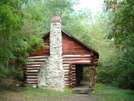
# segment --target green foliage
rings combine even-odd
[[[41,9],[31,6],[31,8],[26,6],[22,6],[26,4],[25,0],[14,0],[10,1],[4,0],[7,2],[3,2],[5,1],[3,0],[1,1],[0,2],[0,7],[1,11],[0,16],[0,64],[1,72],[11,77],[15,78],[22,79],[22,75],[23,73],[22,69],[20,69],[26,62],[26,56],[28,56],[30,52],[37,50],[43,42],[40,35],[41,35],[42,31],[41,31],[44,26],[41,27],[37,27],[37,25],[40,26],[42,23],[37,24],[39,22],[43,21],[44,23],[45,19],[42,14]],[[32,16],[28,15],[31,14]],[[36,26],[33,25],[35,24]],[[36,25],[35,23],[36,22]]]
[[[126,49],[123,53],[121,57],[117,62],[115,70],[115,72],[114,72],[117,77],[116,77],[114,82],[113,83],[117,86],[125,89],[129,89],[134,90],[134,86],[133,88],[134,82],[133,78],[134,76],[134,55],[133,57],[134,51],[134,41],[130,41],[125,44],[129,45],[128,49]]]
[[[13,68],[13,67],[9,69],[8,72],[8,76],[11,78],[16,79],[22,81],[23,79],[23,69],[21,68]]]
[[[70,16],[65,15],[64,14],[62,18],[66,20],[63,20],[63,26],[62,28],[66,31],[74,36],[85,43],[86,43],[87,40],[89,40],[89,35],[88,35],[90,31],[89,29],[92,23],[91,18],[92,14],[91,16],[91,11],[88,9],[81,9],[81,10],[74,12],[71,14],[70,15]],[[87,16],[88,14],[88,18]]]
[[[5,67],[8,68],[8,66],[11,59],[11,62],[14,58],[15,60],[14,51],[13,53],[14,48],[18,48],[13,46],[15,45],[11,42],[17,41],[12,38],[16,38],[16,37],[20,30],[22,25],[23,25],[23,23],[22,19],[23,13],[21,11],[21,7],[20,7],[22,3],[20,0],[19,4],[17,4],[18,2],[17,0],[6,2],[2,0],[1,2],[0,0],[0,7],[1,11],[0,16],[0,64]],[[18,41],[17,45],[19,43]]]
[[[96,86],[95,93],[90,94],[95,97],[101,101],[112,101],[110,100],[117,101],[133,101],[134,100],[133,93],[134,95],[134,91],[121,89],[115,88],[115,87],[102,84],[97,84]]]
[[[110,10],[113,9],[112,10],[114,9],[114,12],[109,12],[111,13],[110,16],[113,16],[111,20],[110,18],[112,24],[110,25],[112,25],[111,28],[112,28],[111,32],[110,32],[108,37],[111,38],[115,39],[114,40],[114,43],[120,45],[121,45],[126,41],[127,37],[132,36],[133,36],[134,28],[133,29],[134,23],[133,24],[134,20],[134,7],[133,9],[134,1],[132,0],[123,0],[119,2],[115,5],[116,9],[113,8],[109,8]],[[109,0],[108,0],[109,2],[111,1]],[[124,44],[123,47],[125,47]]]
[[[7,69],[2,65],[0,63],[0,72],[1,70],[0,75],[3,73],[6,74],[7,73]]]
[[[89,81],[90,79],[90,68],[88,67],[84,67],[83,70],[83,75],[84,73],[83,77],[83,81]]]
[[[60,16],[66,13],[68,13],[68,12],[73,10],[72,7],[73,9],[73,5],[78,3],[78,0],[45,0],[44,2],[45,6],[49,8],[48,12],[49,16],[58,15]]]
[[[5,78],[9,77],[7,78],[11,78],[22,81],[23,79],[23,72],[22,68],[13,68],[15,67],[10,68],[6,68],[2,66],[0,66],[0,74],[2,77],[3,78],[4,77]],[[1,77],[0,76],[0,78],[1,78]]]
[[[114,5],[115,6],[108,7],[107,11],[108,10],[109,11],[108,14],[111,26],[109,27],[113,30],[109,31],[108,38],[112,39],[114,42],[116,49],[117,57],[116,62],[112,61],[111,69],[109,70],[112,70],[112,74],[116,76],[111,77],[115,86],[120,87],[126,89],[132,89],[133,91],[134,87],[131,85],[134,85],[134,81],[132,77],[134,76],[133,74],[134,72],[134,64],[133,66],[134,61],[133,61],[134,59],[133,54],[132,56],[134,50],[133,46],[134,42],[133,38],[134,34],[134,28],[131,26],[134,26],[134,7],[133,9],[134,1],[132,0],[123,0],[118,2],[116,1],[111,0],[107,0],[106,4]],[[105,7],[110,6],[108,5]]]

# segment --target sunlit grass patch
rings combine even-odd
[[[109,86],[102,84],[97,84],[95,89],[95,93],[91,94],[93,95],[97,98],[102,101],[134,101],[134,91],[121,89],[110,86]]]

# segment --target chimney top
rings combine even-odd
[[[62,23],[61,18],[60,20],[60,16],[52,16],[50,20],[51,23],[55,22],[59,22]]]

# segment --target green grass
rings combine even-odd
[[[18,88],[10,86],[4,86],[6,87],[0,86],[0,101],[47,101],[47,99],[59,99],[67,97],[70,97],[75,95],[71,89],[65,89],[65,91],[63,92],[51,90],[35,88],[28,88],[26,87]],[[96,98],[100,100],[101,101],[134,101],[134,91],[128,90],[119,89],[114,87],[102,84],[97,84],[95,89],[94,93],[91,93],[91,96]]]
[[[92,95],[99,99],[99,100],[104,101],[134,101],[134,91],[121,89],[115,88],[116,87],[107,86],[103,84],[97,84],[95,90],[95,92],[90,95]]]
[[[57,99],[66,97],[73,96],[74,95],[71,90],[67,89],[66,88],[64,92],[51,90],[43,89],[36,88],[32,89],[34,88],[30,88],[26,89],[28,88],[24,88],[22,89],[21,90],[21,94],[23,95],[24,99],[25,97],[29,99],[35,99],[33,100],[38,99]]]
[[[4,88],[3,90],[1,87],[0,91],[1,89],[0,94],[0,101],[34,101],[32,100],[36,101],[43,100],[43,101],[49,99],[58,99],[67,97],[74,96],[74,94],[71,89],[65,89],[64,92],[51,90],[43,89],[35,88],[31,88],[23,87],[21,88],[17,88],[19,89],[14,88],[17,90],[13,90],[13,88],[11,89],[12,88],[8,88],[8,90]]]

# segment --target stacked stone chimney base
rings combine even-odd
[[[63,91],[64,89],[64,75],[63,68],[62,51],[62,40],[61,25],[61,21],[59,16],[54,16],[51,18],[51,22],[50,39],[50,55],[44,64],[40,67],[38,75],[38,87],[41,88],[46,89],[50,89],[54,90]]]

